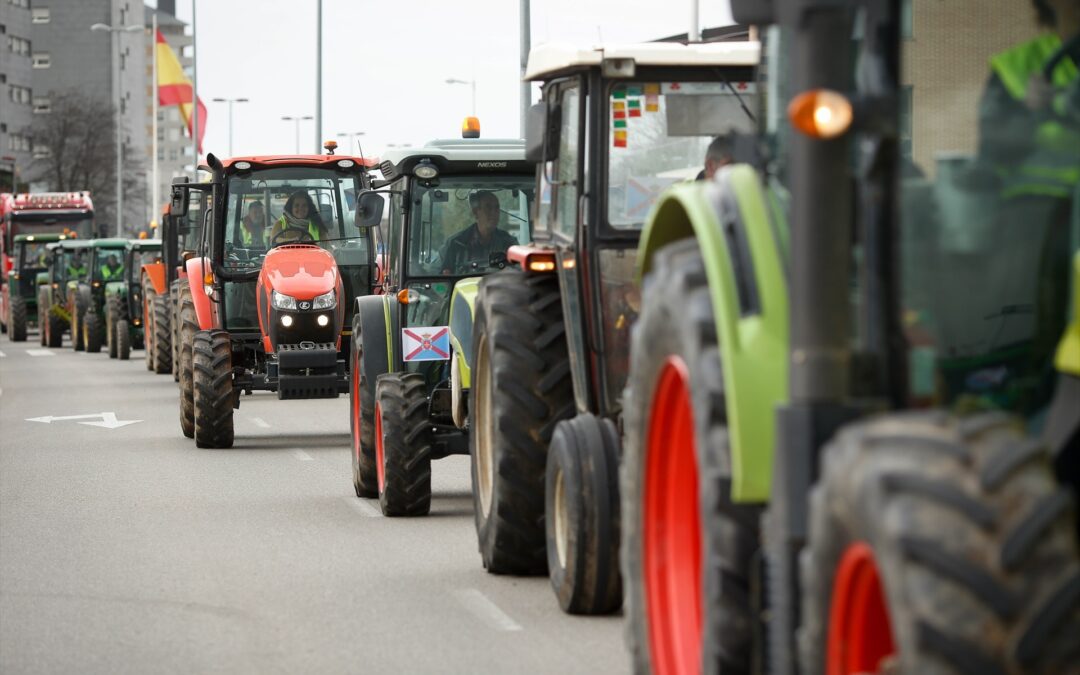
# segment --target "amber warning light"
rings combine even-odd
[[[788,106],[788,117],[793,127],[802,133],[813,138],[830,139],[840,136],[850,128],[853,120],[853,111],[851,103],[844,95],[830,90],[820,89],[805,92],[796,96]]]
[[[470,116],[466,117],[462,125],[462,138],[480,138],[480,123],[478,117]]]

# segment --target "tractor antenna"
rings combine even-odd
[[[358,138],[357,142],[358,146],[358,152],[363,164],[366,166],[366,161],[365,161],[362,149],[362,144]]]

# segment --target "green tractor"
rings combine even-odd
[[[144,348],[144,310],[142,277],[144,273],[144,266],[160,262],[162,245],[160,240],[135,240],[129,242],[126,248],[120,278],[105,282],[105,299],[106,341],[109,357],[128,361],[132,348],[139,349]]]
[[[99,353],[105,344],[107,327],[105,311],[106,297],[106,284],[124,279],[124,258],[128,240],[117,238],[90,239],[87,247],[86,276],[74,289],[69,289],[69,305],[75,307],[72,322],[73,346],[75,350],[85,349],[87,353]]]
[[[5,320],[9,338],[14,342],[26,341],[28,328],[35,327],[39,330],[41,344],[45,344],[44,332],[38,319],[37,296],[38,285],[47,278],[47,245],[65,239],[65,234],[37,234],[35,235],[16,235],[13,239],[13,249],[10,253],[13,260],[13,268],[6,272],[7,278],[0,291],[0,310]]]
[[[389,217],[384,232],[372,227],[378,264],[373,286],[378,294],[358,298],[352,328],[351,409],[354,487],[357,497],[377,497],[386,516],[417,516],[429,513],[431,500],[431,460],[468,452],[466,403],[469,386],[472,315],[478,277],[506,266],[508,247],[531,239],[530,216],[535,194],[534,168],[525,161],[521,140],[467,139],[434,141],[423,147],[387,152],[380,167],[384,180],[373,184],[389,197]]]
[[[539,202],[532,243],[510,250],[515,267],[486,277],[480,285],[473,335],[474,383],[469,404],[473,422],[471,445],[474,506],[480,553],[485,568],[491,573],[538,574],[547,571],[560,606],[569,613],[594,614],[616,611],[622,602],[619,562],[619,505],[618,476],[623,389],[628,369],[630,330],[641,302],[635,279],[635,253],[641,229],[653,203],[667,186],[694,181],[703,172],[711,173],[730,134],[755,128],[751,108],[756,107],[754,72],[759,56],[758,44],[746,40],[702,45],[644,44],[577,49],[548,45],[531,51],[526,79],[543,81],[542,100],[530,110],[527,144],[528,159],[538,163]]]
[[[46,245],[47,265],[44,282],[38,284],[38,319],[47,346],[57,348],[62,346],[64,332],[70,328],[76,312],[77,287],[86,279],[89,269],[87,265],[89,240],[67,239]],[[71,340],[77,350],[83,349],[81,340],[74,331]]]
[[[653,208],[638,250],[643,302],[631,343],[621,474],[622,566],[629,639],[637,672],[898,673],[1076,673],[1080,602],[1075,495],[1080,472],[1080,134],[1076,59],[1054,34],[1039,34],[1033,4],[903,3],[887,0],[733,0],[735,21],[760,27],[763,46],[757,140],[706,184],[671,188]],[[1025,103],[1025,85],[1036,78],[1045,85],[1046,105]]]

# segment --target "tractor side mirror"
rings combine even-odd
[[[551,161],[557,158],[558,148],[559,108],[544,102],[531,105],[527,114],[525,152],[526,160],[534,164]]]
[[[362,191],[357,200],[356,217],[356,224],[361,227],[371,227],[376,226],[381,222],[385,201],[383,196],[373,191]]]
[[[174,217],[182,217],[187,214],[188,200],[188,192],[187,188],[173,185],[170,206],[170,215]]]
[[[747,26],[752,25],[768,25],[776,22],[774,0],[730,0],[731,11],[734,21],[738,24]]]

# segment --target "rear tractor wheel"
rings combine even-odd
[[[25,298],[12,294],[10,301],[10,318],[8,327],[9,337],[13,342],[23,342],[27,340],[28,315],[28,311]]]
[[[364,349],[363,341],[365,337],[370,341],[376,338],[359,335],[360,328],[358,320],[353,327],[353,340],[350,393],[350,414],[352,449],[352,468],[354,488],[357,498],[373,498],[379,496],[378,471],[376,463],[375,429],[375,378],[385,370],[385,364],[372,363],[372,355]],[[381,338],[381,342],[385,343],[385,338]]]
[[[147,337],[147,358],[152,361],[154,372],[158,374],[167,374],[173,371],[173,355],[171,323],[169,312],[170,308],[169,297],[154,295],[151,308],[152,326],[145,326],[144,333]]]
[[[82,323],[85,317],[86,310],[86,306],[76,298],[73,304],[75,310],[71,317],[71,338],[72,346],[75,351],[81,351],[85,350],[84,333]]]
[[[231,345],[228,331],[222,330],[205,330],[196,332],[192,349],[193,362],[194,414],[194,437],[198,448],[228,448],[233,445],[234,437],[233,416],[234,402],[233,377],[231,359]]]
[[[549,577],[562,610],[572,614],[605,614],[617,610],[622,604],[622,584],[618,566],[619,532],[618,462],[619,446],[618,433],[612,421],[584,414],[556,425],[548,453],[546,473],[545,516]]]
[[[378,377],[375,394],[375,436],[378,488],[381,511],[387,516],[421,516],[429,513],[431,498],[431,479],[428,406],[424,376],[417,373],[388,373]]]
[[[809,539],[800,561],[803,619],[798,639],[802,673],[840,675],[868,672],[939,673],[1075,673],[1080,659],[1080,574],[1075,539],[1075,506],[1067,488],[1055,485],[1047,451],[1038,443],[1019,435],[1015,421],[999,413],[958,420],[943,413],[892,415],[850,425],[824,450],[820,480],[811,493]]]
[[[131,332],[127,319],[122,319],[115,323],[114,336],[116,343],[116,348],[117,358],[121,360],[129,360],[131,349]]]
[[[573,415],[574,407],[568,352],[557,280],[554,276],[527,275],[517,270],[505,270],[484,278],[476,302],[474,369],[469,405],[471,422],[470,445],[475,521],[483,564],[489,572],[501,574],[543,574],[547,569],[544,515],[544,485],[548,448],[556,423]]]
[[[180,416],[180,422],[183,434],[189,438],[194,438],[195,429],[194,417],[195,413],[194,402],[192,349],[195,335],[199,328],[190,289],[183,286],[179,300],[179,319],[180,325],[178,331],[179,338],[178,351],[180,357],[178,369]]]
[[[752,673],[754,622],[750,588],[758,542],[759,509],[731,502],[730,452],[720,354],[704,264],[695,240],[672,243],[657,253],[654,270],[647,276],[643,288],[642,310],[632,336],[630,374],[625,401],[625,440],[621,469],[621,550],[627,632],[636,671],[663,673],[703,672]]]
[[[92,311],[87,311],[84,316],[82,324],[84,345],[87,353],[99,353],[101,350],[105,330],[100,316]]]
[[[117,358],[117,344],[116,339],[117,323],[121,317],[119,300],[118,296],[113,295],[108,298],[106,302],[105,321],[106,319],[106,337],[105,341],[108,347],[108,352],[109,358],[113,359]]]

